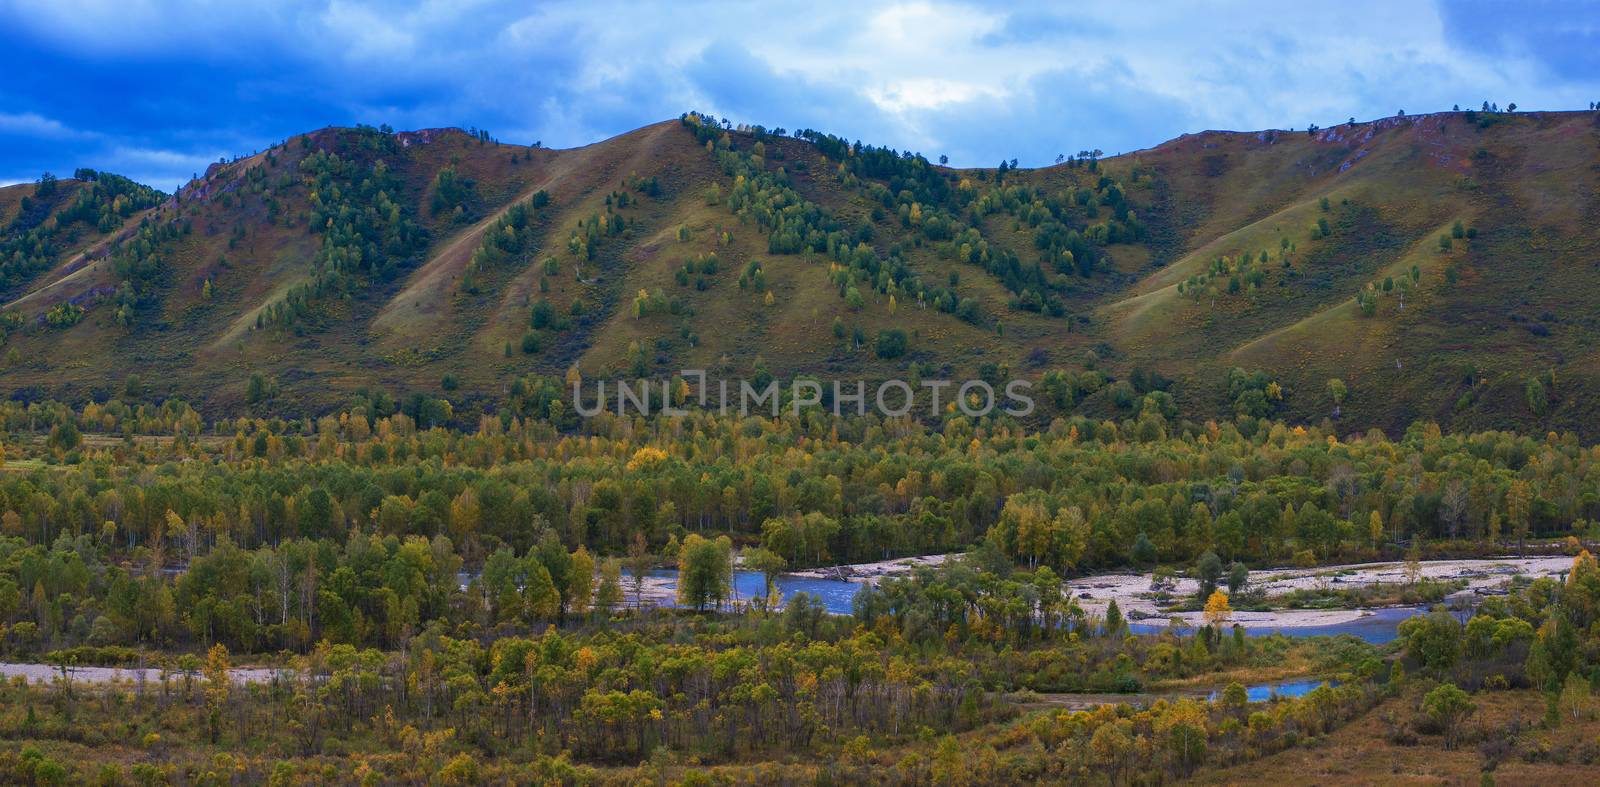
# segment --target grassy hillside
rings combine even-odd
[[[575,364],[585,377],[666,376],[681,368],[714,368],[729,376],[922,377],[1053,373],[1059,406],[1099,417],[1136,414],[1140,395],[1164,387],[1191,418],[1247,412],[1316,421],[1339,412],[1340,430],[1395,429],[1423,417],[1468,428],[1593,429],[1591,397],[1600,387],[1600,355],[1591,294],[1600,290],[1596,187],[1600,132],[1594,113],[1439,113],[1303,132],[1199,133],[1126,156],[1032,170],[958,170],[819,134],[728,128],[691,115],[570,151],[520,147],[455,130],[323,129],[211,170],[173,195],[117,194],[107,175],[60,181],[44,201],[33,184],[0,189],[0,225],[9,258],[2,307],[7,334],[0,385],[11,397],[82,399],[119,395],[131,374],[154,396],[180,396],[218,414],[248,404],[310,414],[344,403],[362,386],[448,397],[460,417],[497,408],[516,379],[533,373],[557,380]],[[1335,407],[1328,379],[1340,378],[1349,394]],[[80,192],[102,199],[70,211]],[[1260,374],[1225,382],[1234,366]]]

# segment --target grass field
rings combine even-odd
[[[1420,687],[1379,705],[1353,722],[1321,738],[1247,764],[1203,772],[1194,776],[1194,784],[1274,783],[1364,785],[1467,785],[1492,783],[1502,785],[1592,785],[1595,761],[1600,755],[1600,720],[1568,721],[1551,730],[1540,726],[1545,714],[1545,697],[1537,691],[1480,691],[1472,697],[1478,709],[1465,724],[1463,739],[1455,749],[1446,749],[1439,733],[1395,735],[1395,729],[1412,729],[1421,695]]]

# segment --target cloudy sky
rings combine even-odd
[[[255,151],[292,134],[327,125],[477,126],[506,142],[577,146],[694,109],[766,126],[807,127],[976,166],[1016,157],[1024,166],[1051,163],[1057,154],[1097,148],[1111,154],[1150,146],[1187,131],[1297,127],[1495,102],[1530,109],[1575,109],[1600,99],[1600,0],[1548,3],[1473,0],[1189,3],[1074,2],[1014,11],[1011,3],[819,1],[779,4],[682,0],[643,9],[631,3],[470,0],[383,3],[344,0],[253,5],[233,0],[0,0],[0,184],[86,167],[118,171],[168,191],[219,157]]]

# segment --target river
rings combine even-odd
[[[1266,636],[1277,633],[1293,637],[1352,635],[1372,644],[1383,644],[1396,640],[1398,625],[1404,620],[1427,611],[1424,607],[1385,607],[1368,610],[1366,615],[1350,621],[1324,625],[1284,626],[1269,624],[1241,624],[1247,636]],[[1133,633],[1148,634],[1158,633],[1168,629],[1168,623],[1132,623],[1129,627]],[[1188,631],[1193,629],[1184,628],[1179,630]]]
[[[1399,622],[1426,611],[1423,607],[1387,607],[1370,610],[1353,620],[1325,625],[1284,626],[1265,623],[1241,623],[1247,636],[1265,636],[1277,633],[1295,637],[1351,635],[1374,644],[1388,643],[1396,638]],[[777,581],[779,592],[785,602],[801,591],[819,597],[829,613],[844,615],[852,614],[852,599],[865,586],[862,582],[787,575],[781,575]],[[677,572],[669,568],[649,572],[646,600],[668,606],[674,606]],[[759,572],[740,570],[734,574],[735,601],[742,603],[764,593],[764,578]],[[1167,622],[1131,622],[1129,628],[1133,633],[1152,634],[1168,630]],[[624,587],[630,587],[625,576]],[[1192,629],[1179,629],[1192,633]]]

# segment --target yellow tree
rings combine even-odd
[[[1582,579],[1586,572],[1600,571],[1600,562],[1589,552],[1585,549],[1581,549],[1574,558],[1567,580],[1568,586],[1574,586]]]
[[[1567,578],[1567,591],[1563,597],[1564,603],[1569,606],[1569,619],[1575,621],[1580,629],[1586,628],[1600,617],[1600,562],[1588,550],[1581,550],[1575,558]]]
[[[1523,553],[1525,541],[1529,531],[1530,521],[1531,495],[1529,485],[1520,479],[1511,482],[1506,493],[1506,518],[1518,542],[1519,554]]]
[[[1090,740],[1090,750],[1098,764],[1106,768],[1113,784],[1118,782],[1124,769],[1135,752],[1136,746],[1132,733],[1132,721],[1125,719],[1103,724],[1095,731]]]
[[[595,561],[585,547],[581,545],[571,554],[571,568],[568,604],[572,613],[582,616],[588,612],[593,595],[595,567]]]
[[[1089,536],[1089,526],[1081,509],[1076,506],[1067,506],[1058,511],[1054,521],[1055,557],[1064,569],[1071,570],[1077,566],[1087,548]]]
[[[933,755],[930,771],[935,783],[952,787],[964,787],[975,784],[980,775],[973,773],[955,736],[947,735],[940,741]]]
[[[219,740],[222,714],[228,700],[230,689],[230,661],[228,649],[219,642],[209,649],[204,667],[207,723],[211,742],[215,744]]]
[[[1218,628],[1226,624],[1231,619],[1231,609],[1228,596],[1224,591],[1219,589],[1212,592],[1206,602],[1203,613],[1206,624]]]
[[[180,515],[169,509],[165,515],[165,529],[168,534],[174,534],[182,538],[185,549],[185,561],[192,561],[199,550],[196,541],[198,533],[192,522],[187,524]]]
[[[1207,733],[1207,714],[1205,709],[1193,700],[1185,699],[1172,705],[1155,720],[1154,731],[1164,739],[1181,775],[1187,776],[1204,758],[1208,748]],[[1222,601],[1226,606],[1226,597]]]
[[[1002,525],[1011,532],[1016,556],[1027,559],[1030,568],[1037,567],[1041,558],[1045,556],[1052,540],[1052,520],[1041,496],[1036,494],[1012,495],[1008,498],[1001,514]]]
[[[450,527],[458,542],[463,543],[476,538],[481,522],[481,506],[473,488],[469,485],[463,488],[462,492],[452,501],[450,509]]]

